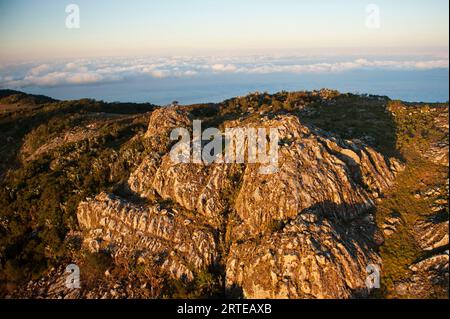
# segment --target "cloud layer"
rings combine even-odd
[[[158,78],[181,77],[198,77],[206,75],[235,74],[273,74],[278,73],[301,74],[308,74],[315,73],[322,74],[344,72],[354,70],[425,70],[445,68],[449,68],[449,60],[442,58],[423,57],[411,58],[339,58],[278,57],[260,56],[234,58],[198,57],[144,58],[125,58],[83,59],[70,61],[39,63],[32,63],[0,66],[0,86],[11,88],[40,87],[50,87],[70,85],[87,85],[125,81],[130,79],[143,77]]]

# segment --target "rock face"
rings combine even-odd
[[[213,231],[203,224],[197,218],[197,224],[192,224],[190,219],[182,214],[162,208],[158,205],[152,206],[140,206],[126,202],[112,195],[102,193],[95,198],[80,204],[78,211],[78,221],[84,228],[89,230],[86,239],[86,243],[91,250],[97,251],[101,249],[111,251],[114,257],[137,259],[144,264],[146,260],[159,264],[162,270],[176,278],[185,278],[189,280],[193,279],[192,269],[203,269],[213,264],[217,256]]]
[[[386,237],[388,237],[395,233],[397,231],[397,227],[403,224],[403,222],[401,218],[401,215],[397,213],[391,213],[390,216],[386,217],[384,224],[381,227]]]
[[[417,288],[420,292],[430,286],[439,287],[448,292],[449,276],[449,220],[448,201],[449,183],[447,179],[446,185],[429,190],[424,197],[432,200],[431,209],[435,213],[424,220],[418,221],[415,227],[416,240],[427,257],[410,266],[410,270],[415,274],[409,284],[409,287]]]
[[[269,298],[349,298],[364,290],[367,274],[367,267],[372,264],[380,265],[380,259],[374,251],[357,231],[366,232],[371,230],[353,225],[349,232],[343,227],[332,222],[312,211],[306,211],[293,220],[281,231],[257,240],[233,244],[227,264],[227,284],[230,290],[235,286],[242,287],[243,296],[256,299]]]
[[[189,211],[194,211],[210,219],[212,223],[217,222],[222,212],[224,212],[226,203],[222,195],[222,191],[229,186],[228,175],[229,167],[225,165],[216,165],[209,167],[199,164],[174,164],[171,160],[169,156],[165,156],[161,165],[157,171],[153,183],[154,190],[164,199],[169,199],[174,201]]]
[[[441,253],[432,256],[410,266],[409,268],[412,273],[411,277],[406,281],[399,284],[395,287],[396,292],[400,297],[409,298],[409,296],[414,296],[417,298],[429,298],[431,290],[440,294],[437,298],[446,298],[445,295],[448,294],[449,276],[449,250],[446,250]]]
[[[95,250],[102,249],[111,251],[115,258],[139,257],[142,261],[160,265],[161,270],[174,278],[192,280],[198,272],[220,263],[225,270],[227,291],[240,290],[246,298],[347,298],[366,293],[367,267],[372,264],[382,266],[375,247],[382,239],[374,224],[371,212],[375,201],[393,182],[400,165],[387,159],[359,141],[344,140],[316,128],[303,125],[297,117],[289,115],[242,119],[238,121],[224,121],[223,127],[253,127],[278,128],[280,136],[278,170],[272,174],[260,174],[261,164],[175,164],[169,158],[170,132],[175,127],[191,128],[191,117],[181,108],[158,109],[152,114],[146,136],[149,154],[131,175],[127,185],[133,193],[148,201],[144,204],[137,204],[132,201],[103,193],[80,204],[78,211],[78,221],[84,231],[86,247]]]
[[[126,281],[113,277],[107,272],[106,280],[96,283],[96,288],[84,289],[83,284],[84,274],[81,272],[80,285],[80,289],[74,289],[67,286],[67,278],[69,274],[63,266],[57,268],[53,268],[44,276],[38,281],[31,281],[19,291],[6,296],[6,299],[73,299],[122,299],[126,298],[131,299],[153,299],[159,296],[151,287],[148,287],[146,281],[142,281],[134,276],[128,277]],[[134,285],[127,284],[127,281],[133,281]]]
[[[154,194],[152,185],[154,176],[161,162],[163,155],[168,152],[168,148],[170,144],[170,132],[174,129],[180,127],[184,127],[188,128],[192,125],[187,112],[182,110],[173,108],[166,108],[164,109],[158,109],[153,112],[149,120],[148,129],[144,137],[145,141],[148,146],[148,154],[145,159],[131,175],[128,182],[130,189],[134,192],[139,194],[143,197],[147,197]]]
[[[248,227],[250,232],[254,234],[264,230],[275,221],[281,221],[295,217],[302,211],[311,207],[316,207],[325,215],[331,218],[337,218],[342,221],[350,221],[373,207],[372,193],[380,193],[393,182],[394,176],[384,158],[369,148],[350,141],[341,140],[317,129],[303,126],[297,118],[292,116],[284,116],[273,120],[261,119],[259,123],[250,124],[256,126],[279,127],[280,139],[288,141],[279,148],[278,172],[266,175],[260,174],[260,165],[248,165],[244,172],[242,186],[236,197],[235,209],[240,217]]]
[[[440,221],[438,216],[433,216],[427,220],[419,222],[416,226],[416,229],[420,237],[418,241],[421,247],[425,251],[430,251],[448,246],[449,242],[449,220],[444,221]]]
[[[440,165],[449,166],[449,118],[448,107],[446,111],[442,112],[434,119],[436,128],[443,133],[443,135],[447,137],[443,139],[432,144],[425,154],[425,157],[430,160],[436,164]]]
[[[415,197],[428,202],[433,213],[424,217],[416,222],[413,228],[413,236],[421,251],[421,257],[408,267],[411,273],[409,278],[399,283],[396,287],[396,293],[401,297],[429,298],[431,293],[431,297],[447,298],[449,286],[449,222],[448,201],[449,183],[447,178],[445,185],[435,186],[430,189],[425,190],[416,194]]]

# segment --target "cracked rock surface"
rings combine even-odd
[[[375,198],[394,182],[395,174],[392,167],[399,164],[389,160],[359,141],[344,140],[316,128],[302,124],[298,118],[290,115],[280,115],[273,118],[246,119],[224,123],[225,128],[230,126],[278,128],[281,142],[279,152],[278,170],[273,174],[260,174],[260,164],[174,164],[168,154],[171,143],[168,137],[172,129],[178,127],[191,128],[192,119],[182,109],[171,108],[155,110],[150,119],[149,128],[144,138],[148,140],[150,151],[129,178],[129,190],[146,201],[139,204],[112,194],[103,193],[80,204],[78,210],[78,220],[83,230],[85,247],[92,250],[109,250],[115,258],[134,255],[144,262],[156,264],[171,277],[188,281],[193,279],[196,273],[218,264],[224,265],[227,291],[240,290],[243,297],[252,298],[347,298],[366,293],[367,265],[381,263],[376,249],[380,235],[374,224],[371,214]]]

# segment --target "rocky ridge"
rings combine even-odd
[[[107,249],[116,257],[122,254],[138,254],[143,262],[158,263],[163,271],[173,278],[192,280],[194,274],[218,263],[225,264],[226,286],[229,293],[238,287],[246,298],[348,298],[364,290],[368,264],[382,264],[375,250],[382,241],[371,216],[375,198],[394,182],[395,171],[402,166],[394,160],[388,160],[361,142],[344,140],[315,128],[302,125],[299,119],[289,114],[240,123],[225,123],[225,126],[248,125],[280,128],[280,139],[286,142],[280,146],[279,170],[274,174],[264,175],[258,174],[259,164],[214,164],[210,166],[199,164],[174,164],[167,153],[170,143],[167,137],[173,127],[191,127],[191,118],[181,109],[171,108],[155,110],[149,121],[149,128],[144,138],[150,139],[148,144],[154,148],[153,156],[146,157],[129,179],[129,189],[149,202],[141,207],[113,195],[101,194],[80,204],[78,211],[78,222],[84,230],[84,241],[87,248],[93,250]],[[155,204],[158,200],[169,201],[167,209]],[[173,208],[181,207],[182,211]]]
[[[17,158],[18,162],[7,160],[2,167],[6,181],[0,188],[0,200],[4,208],[0,218],[0,295],[15,298],[198,298],[217,296],[256,298],[353,298],[373,296],[393,298],[448,298],[448,172],[448,104],[410,104],[374,96],[358,96],[330,91],[282,92],[273,95],[256,93],[214,104],[158,108],[152,105],[112,104],[89,100],[37,102],[3,115],[1,128],[6,141],[0,151],[6,158]],[[174,164],[168,154],[174,142],[169,137],[173,128],[182,127],[192,133],[193,119],[201,119],[205,125],[219,128],[250,127],[277,128],[280,133],[278,170],[272,174],[261,174],[262,164]],[[65,288],[65,265],[74,263],[81,267],[82,289],[76,290]],[[370,291],[365,284],[372,265],[381,268],[381,289]],[[31,274],[34,279],[23,285],[16,286]]]

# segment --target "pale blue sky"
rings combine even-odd
[[[323,55],[360,51],[382,54],[396,52],[407,54],[413,52],[448,53],[449,0],[284,0],[132,0],[128,1],[112,0],[72,0],[66,1],[50,0],[42,1],[20,0],[8,1],[0,0],[0,60],[46,58],[53,59],[71,57],[129,55],[162,55],[241,54],[256,53],[261,54],[318,52]],[[65,28],[65,6],[70,3],[78,4],[81,12],[81,28],[76,30]],[[368,3],[378,4],[381,10],[381,29],[368,29],[365,25],[366,15],[365,8]]]

